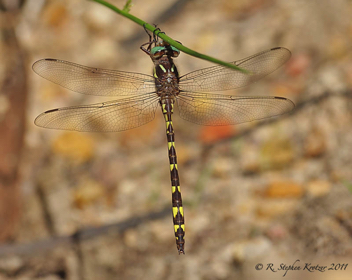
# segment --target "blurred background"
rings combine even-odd
[[[352,117],[351,113],[352,61],[352,2],[347,0],[282,1],[278,0],[151,1],[134,0],[131,13],[151,24],[155,23],[172,38],[195,50],[226,61],[234,61],[274,47],[285,47],[291,50],[293,58],[281,68],[256,84],[229,93],[239,95],[271,95],[289,98],[296,103],[296,111],[278,118],[227,127],[203,127],[184,121],[175,114],[174,125],[186,224],[186,255],[179,256],[176,249],[171,210],[171,190],[164,121],[161,112],[156,114],[155,120],[139,128],[119,133],[83,133],[42,129],[33,124],[35,117],[47,109],[100,102],[112,99],[74,93],[45,80],[32,72],[31,65],[40,58],[56,58],[94,67],[152,74],[151,59],[138,48],[148,40],[143,28],[94,2],[81,0],[0,0],[0,274],[0,279],[236,279],[282,279],[284,271],[272,272],[266,268],[271,262],[275,271],[283,264],[301,266],[300,270],[286,272],[285,279],[352,279],[352,196]],[[176,62],[181,75],[212,64],[181,53]],[[309,272],[303,269],[306,263],[328,267],[323,272]],[[126,1],[110,0],[112,4],[122,8]],[[255,269],[258,263],[264,264],[262,270]]]

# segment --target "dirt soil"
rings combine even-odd
[[[181,188],[184,201],[186,236],[185,255],[178,255],[172,222],[171,193],[164,120],[159,108],[154,121],[135,129],[117,133],[84,133],[42,129],[32,123],[36,116],[49,109],[108,101],[112,98],[83,95],[67,90],[40,77],[32,71],[31,64],[42,58],[55,58],[90,66],[152,75],[152,61],[138,48],[149,39],[141,27],[96,3],[82,0],[26,0],[20,9],[11,8],[11,1],[0,1],[0,133],[0,280],[23,279],[151,279],[155,280],[272,279],[314,279],[351,279],[352,275],[352,105],[352,2],[347,0],[276,1],[272,0],[162,1],[133,1],[132,14],[150,23],[155,23],[168,35],[191,49],[227,61],[234,61],[274,47],[287,47],[293,55],[283,67],[253,85],[224,93],[241,96],[278,96],[291,99],[297,107],[292,113],[277,118],[224,127],[199,126],[181,119],[176,109],[174,124]],[[175,61],[181,75],[213,64],[181,53]],[[118,7],[123,7],[124,1],[110,1]]]

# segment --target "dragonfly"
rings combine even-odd
[[[162,40],[153,33],[153,37],[148,33],[149,41],[141,46],[141,50],[149,56],[154,64],[153,75],[138,73],[89,67],[62,60],[47,58],[35,62],[32,67],[35,73],[48,80],[70,90],[87,95],[108,96],[115,97],[116,100],[95,104],[60,108],[48,110],[38,116],[34,121],[37,126],[46,128],[87,132],[116,132],[128,130],[144,125],[154,119],[156,110],[160,107],[165,120],[171,180],[172,200],[172,213],[177,250],[179,254],[185,254],[185,223],[175,145],[175,136],[172,118],[176,104],[181,118],[195,124],[212,126],[231,125],[278,116],[290,112],[295,106],[293,102],[287,98],[274,96],[237,96],[209,93],[215,91],[222,91],[243,87],[255,82],[269,74],[284,64],[291,57],[291,52],[287,48],[279,47],[270,49],[231,63],[251,73],[247,74],[222,66],[218,65],[194,71],[184,75],[180,76],[173,60],[181,54],[178,49]]]

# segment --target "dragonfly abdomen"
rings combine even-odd
[[[176,243],[179,253],[184,253],[185,234],[184,219],[184,213],[182,203],[182,198],[181,194],[177,163],[177,159],[175,147],[174,130],[173,131],[172,116],[174,103],[174,99],[167,98],[162,100],[161,105],[166,124],[166,130],[168,145],[168,150],[170,167],[170,171],[172,190],[172,208],[174,228],[175,233]]]

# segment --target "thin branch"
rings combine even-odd
[[[132,0],[127,0],[124,6],[123,11],[127,12],[128,14],[132,6]]]
[[[119,14],[127,18],[144,27],[165,41],[179,50],[192,56],[198,57],[199,58],[205,60],[228,67],[246,74],[251,74],[249,71],[236,66],[236,65],[222,61],[217,59],[200,53],[192,50],[174,40],[158,29],[144,21],[125,11],[119,9],[113,5],[103,0],[90,0],[99,3],[109,8]]]

